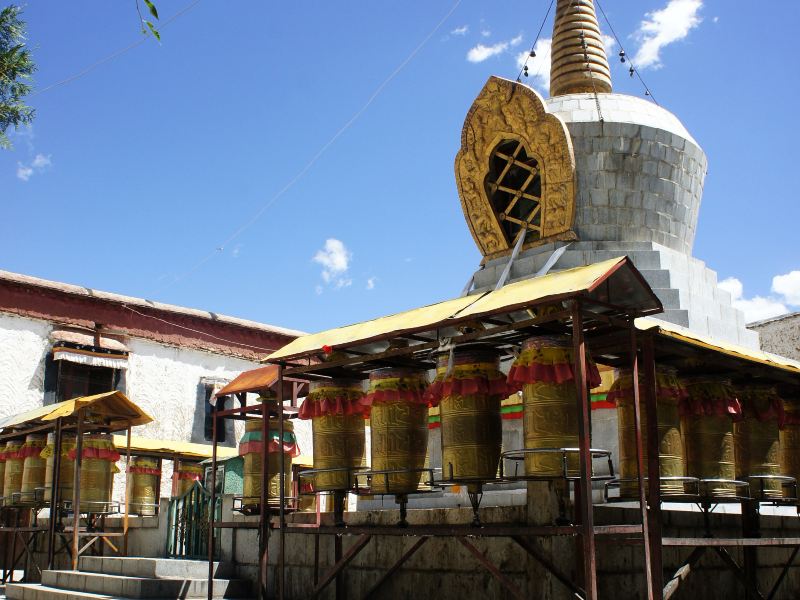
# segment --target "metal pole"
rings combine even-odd
[[[73,481],[73,526],[72,549],[72,571],[78,570],[78,563],[80,519],[80,488],[83,442],[84,411],[81,408],[77,413],[76,448],[76,457],[74,462]]]
[[[208,531],[208,573],[207,600],[213,600],[214,566],[214,531],[216,492],[217,443],[217,409],[215,404],[212,408],[212,463],[210,488],[210,502],[208,520],[209,524]]]
[[[662,528],[661,500],[660,491],[660,472],[658,434],[658,417],[656,387],[655,357],[652,335],[646,335],[642,337],[643,363],[643,369],[645,377],[645,410],[647,417],[647,433],[648,481],[649,521],[647,527],[649,538],[646,542],[650,544],[650,555],[652,586],[655,600],[660,600],[663,596]]]
[[[285,479],[286,475],[285,470],[285,464],[283,452],[284,422],[283,399],[284,401],[283,386],[283,366],[279,365],[278,370],[277,389],[279,428],[279,446],[278,451],[280,471],[279,472],[279,522],[280,526],[279,535],[278,578],[278,583],[279,587],[278,596],[279,600],[284,600],[284,590],[285,576],[284,569],[285,535]]]
[[[592,465],[590,432],[591,422],[587,376],[586,350],[580,300],[576,299],[572,305],[572,331],[575,368],[575,379],[577,388],[580,472],[578,487],[580,491],[580,505],[578,509],[581,515],[581,533],[583,545],[583,565],[585,600],[596,600],[597,596],[595,540],[593,522],[592,485]]]
[[[644,556],[644,567],[648,600],[653,600],[662,594],[655,590],[653,581],[649,537],[647,502],[644,480],[646,470],[642,445],[641,415],[638,349],[638,344],[635,324],[632,319],[630,326],[630,341],[632,384],[634,416],[634,429],[637,463],[637,482],[642,525]]]
[[[259,523],[259,599],[267,600],[268,592],[269,528],[268,487],[269,477],[268,456],[267,447],[269,431],[269,403],[266,397],[261,401],[261,440],[261,477]]]
[[[54,445],[53,468],[50,509],[48,532],[48,543],[47,568],[50,570],[54,569],[55,559],[55,551],[56,521],[59,517],[60,489],[60,479],[62,440],[62,429],[63,419],[59,417],[56,421],[53,445]]]
[[[131,466],[131,422],[128,421],[126,436],[126,462],[125,485],[125,498],[123,524],[123,555],[127,557],[128,549],[129,509],[130,511],[129,499],[131,491],[130,474],[129,470]]]

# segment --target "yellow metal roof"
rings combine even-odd
[[[499,290],[463,297],[352,325],[298,338],[267,357],[266,362],[298,357],[306,354],[320,352],[324,345],[334,349],[369,342],[391,334],[398,335],[449,326],[451,319],[467,319],[514,310],[544,302],[583,294],[607,302],[652,312],[661,312],[661,303],[626,256],[589,265],[557,272],[507,285]]]
[[[143,453],[158,455],[168,459],[176,456],[180,459],[195,459],[202,460],[212,457],[212,446],[204,444],[166,440],[150,439],[132,435],[131,440],[131,454]],[[217,454],[219,459],[231,458],[237,455],[237,448],[217,446]],[[114,435],[114,443],[118,450],[124,450],[127,445],[126,435]]]
[[[702,335],[681,326],[654,318],[648,317],[636,318],[636,326],[638,330],[655,332],[666,337],[681,341],[696,347],[704,348],[735,357],[781,369],[796,374],[800,374],[800,362],[774,354],[714,339],[708,336]]]
[[[90,396],[81,397],[34,409],[10,417],[0,423],[0,429],[17,428],[24,424],[33,424],[39,421],[45,422],[73,416],[81,409],[88,409],[88,414],[105,417],[110,420],[112,426],[119,425],[120,429],[126,427],[129,421],[133,426],[146,424],[154,420],[125,396],[122,392],[113,391]]]

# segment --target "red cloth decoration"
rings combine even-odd
[[[762,410],[756,407],[755,403],[745,403],[745,415],[752,414],[758,421],[763,422],[771,420],[777,420],[779,429],[783,429],[786,424],[786,414],[784,409],[783,402],[778,396],[773,396],[769,399],[769,403],[766,408]]]
[[[286,454],[290,454],[292,457],[296,457],[300,455],[300,451],[296,443],[283,442],[282,448],[277,439],[272,439],[268,442],[267,451],[270,453],[282,452]],[[262,449],[262,442],[257,440],[245,442],[239,445],[239,455],[241,456],[251,453],[261,453]]]
[[[162,472],[158,469],[146,467],[137,467],[133,466],[128,468],[128,473],[134,473],[161,476]]]
[[[369,411],[369,406],[364,406],[361,402],[361,398],[351,398],[340,396],[333,398],[323,398],[315,399],[307,397],[300,407],[298,415],[300,419],[311,419],[315,417],[340,414],[348,416],[353,415],[367,415]]]
[[[43,446],[39,446],[25,445],[20,450],[16,452],[14,458],[20,459],[31,458],[38,458],[44,448]]]
[[[200,474],[187,472],[182,472],[174,471],[173,474],[173,479],[182,480],[186,480],[199,481],[203,478]]]
[[[442,398],[457,395],[463,396],[480,394],[484,395],[506,397],[516,392],[508,383],[504,375],[498,372],[499,377],[491,379],[480,377],[473,378],[438,380],[433,382],[425,392],[423,397],[430,407],[438,405]]]
[[[576,379],[572,363],[551,364],[553,365],[533,363],[528,365],[516,365],[511,367],[508,376],[508,382],[512,393],[521,390],[523,385],[538,382],[561,384]],[[590,388],[598,387],[601,383],[601,378],[598,367],[593,362],[587,361],[587,375]]]
[[[742,418],[742,408],[738,399],[734,397],[729,397],[716,399],[708,398],[702,398],[689,394],[688,396],[681,399],[679,403],[679,412],[681,417],[700,416],[729,416],[735,421],[740,421]]]
[[[429,404],[424,397],[425,393],[423,388],[418,390],[377,390],[366,394],[359,402],[365,407],[369,407],[374,403],[406,402],[414,404]]]
[[[121,454],[115,450],[111,450],[103,448],[93,448],[89,447],[87,448],[83,448],[82,453],[82,459],[95,459],[106,460],[114,462],[119,461]],[[76,449],[71,449],[68,454],[68,458],[71,460],[75,460],[77,455]]]

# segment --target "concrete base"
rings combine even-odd
[[[662,302],[665,311],[657,317],[716,339],[752,348],[759,348],[758,334],[746,328],[743,313],[732,306],[730,294],[717,286],[717,273],[708,268],[703,261],[653,242],[572,242],[550,272],[586,265],[622,256],[629,257]],[[512,266],[508,282],[530,278],[542,268],[554,250],[565,243],[557,242],[521,252]],[[474,274],[474,293],[493,289],[510,259],[505,257],[489,261]]]

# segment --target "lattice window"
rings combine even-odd
[[[485,180],[486,192],[503,230],[509,244],[513,246],[524,231],[526,237],[525,243],[540,239],[542,234],[541,223],[541,186],[540,167],[535,158],[530,156],[524,144],[518,140],[502,140],[495,148],[490,156],[489,172]]]

